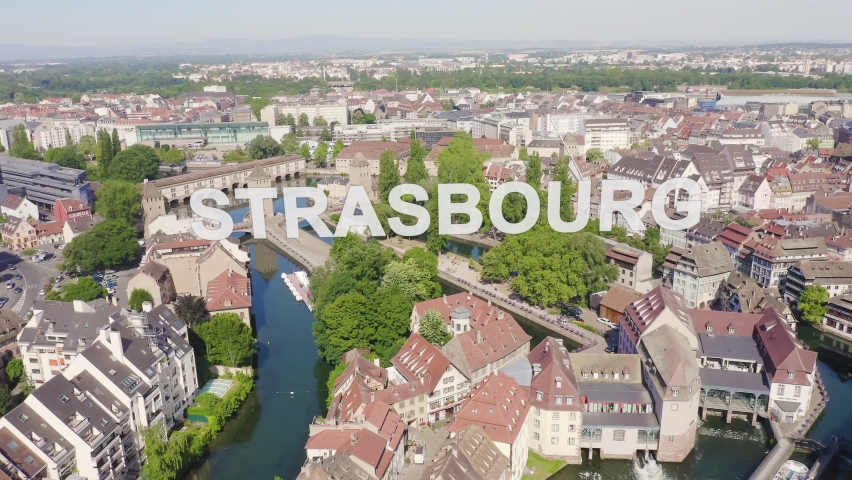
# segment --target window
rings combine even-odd
[[[619,430],[614,430],[613,435],[613,441],[624,441],[625,439],[625,430]]]
[[[588,377],[588,373],[586,372],[582,372],[582,377],[583,379],[587,379]]]
[[[574,445],[575,443],[575,438],[571,437],[570,436],[567,440],[567,444],[570,445]]]
[[[454,376],[451,376],[444,379],[443,382],[445,384],[453,382],[454,378]]]
[[[534,427],[539,428],[540,426],[540,421],[537,419],[535,419],[534,422]]]
[[[561,396],[556,396],[556,405],[562,405],[563,401],[563,397]]]
[[[630,378],[630,374],[628,373],[624,373],[624,378],[625,380],[629,380]]]
[[[413,418],[415,415],[415,410],[410,410],[408,413],[408,418]]]
[[[409,401],[408,405],[410,406],[414,404],[414,398],[410,398],[412,399],[409,399]]]
[[[558,437],[551,437],[551,444],[555,445],[558,444]]]
[[[538,401],[542,401],[543,397],[543,396],[542,392],[538,391],[537,393],[536,391],[536,398]]]
[[[553,412],[552,415],[552,420],[559,420],[560,416],[559,412]]]
[[[535,414],[536,416],[540,416],[540,408],[536,407],[535,408]]]
[[[552,424],[551,427],[551,432],[555,432],[553,433],[559,432],[559,424]]]
[[[540,438],[538,433],[536,432],[533,433],[533,437],[535,440],[539,440],[539,438]]]
[[[568,396],[566,397],[567,401],[567,405],[573,405],[573,396]]]
[[[673,397],[677,397],[679,394],[679,389],[675,388],[672,388],[672,395]]]
[[[798,397],[801,395],[802,391],[802,387],[800,386],[796,386],[794,389],[794,397]]]
[[[608,372],[604,372],[603,374],[603,378],[606,379],[608,379],[609,375]]]
[[[569,430],[570,432],[574,432],[575,430],[575,426],[576,425],[573,424],[569,425]]]
[[[785,389],[785,385],[782,384],[778,386],[778,395],[784,395]]]
[[[38,359],[36,358],[30,358],[29,361],[29,363],[38,363]]]
[[[671,411],[677,411],[678,409],[678,404],[676,403],[672,403],[671,406]]]
[[[570,412],[569,415],[569,420],[576,420],[576,412]]]
[[[674,443],[675,439],[675,437],[670,435],[668,438],[668,443]]]

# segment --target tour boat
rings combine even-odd
[[[791,460],[787,460],[782,466],[772,479],[775,480],[805,480],[809,472],[809,468],[799,462]]]

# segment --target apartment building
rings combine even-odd
[[[699,347],[691,319],[688,313],[689,307],[683,296],[671,290],[661,287],[657,287],[638,300],[630,304],[625,310],[620,320],[620,325],[618,341],[618,353],[623,354],[633,354],[638,353],[637,346],[641,337],[664,325],[668,325],[686,337],[690,342],[690,349],[695,350]]]
[[[829,332],[848,339],[852,339],[852,294],[845,294],[831,298],[827,304],[827,311],[823,318],[822,323]]]
[[[371,175],[378,176],[380,172],[380,158],[382,153],[389,150],[393,153],[397,161],[402,161],[407,159],[409,155],[409,144],[394,142],[370,141],[356,141],[347,146],[342,150],[338,154],[335,161],[335,166],[338,173],[343,174],[350,174],[350,164],[356,159],[356,155],[361,154],[368,163],[370,167],[369,171]]]
[[[486,435],[481,428],[475,425],[470,425],[445,442],[431,464],[427,466],[420,480],[451,479],[484,480],[505,480],[511,473],[509,466],[509,460]]]
[[[334,141],[340,140],[347,144],[354,142],[380,142],[384,139],[390,142],[396,142],[400,139],[409,137],[411,131],[420,132],[421,136],[431,137],[437,133],[445,131],[448,127],[448,121],[432,118],[410,118],[408,119],[383,119],[374,124],[358,124],[348,125],[344,122],[334,126],[332,136]],[[439,138],[445,136],[441,133]]]
[[[314,120],[318,117],[322,117],[328,125],[336,121],[341,125],[349,124],[348,109],[345,101],[327,101],[329,102],[279,103],[274,103],[263,108],[260,112],[260,121],[266,122],[270,125],[276,125],[276,120],[279,115],[292,115],[297,122],[300,117],[303,113],[307,115],[309,124],[314,126]]]
[[[651,290],[651,282],[653,275],[653,256],[649,253],[609,239],[603,239],[607,246],[607,263],[617,265],[619,269],[619,276],[615,283],[621,286],[629,288],[643,294]]]
[[[16,217],[27,220],[27,219],[38,220],[39,218],[39,214],[37,206],[26,198],[12,194],[8,194],[0,203],[0,213],[7,216]]]
[[[804,260],[815,261],[828,261],[828,254],[824,239],[820,237],[806,238],[782,239],[776,237],[765,236],[761,238],[751,239],[744,242],[741,254],[744,259],[739,266],[740,271],[752,277],[762,288],[775,287],[784,290],[788,270],[797,262]]]
[[[461,292],[456,294],[449,295],[445,294],[439,298],[416,303],[413,308],[410,320],[410,329],[412,333],[419,332],[420,320],[427,310],[436,309],[441,315],[450,333],[457,334],[477,328],[495,320],[499,320],[509,315],[487,301],[478,298],[467,292]]]
[[[794,305],[798,302],[803,290],[812,285],[820,285],[826,288],[830,298],[850,293],[852,286],[852,261],[820,261],[804,260],[795,263],[788,269],[784,294],[784,298],[789,304]]]
[[[70,137],[74,144],[78,143],[83,136],[95,136],[95,123],[70,123],[47,121],[36,127],[33,133],[33,141],[35,148],[45,151],[51,148],[61,148],[67,146],[67,137]]]
[[[38,244],[38,239],[35,227],[26,220],[15,216],[9,216],[4,224],[0,225],[0,234],[5,245],[10,249],[19,252],[28,249],[35,248]]]
[[[762,288],[749,278],[738,271],[732,271],[721,290],[718,305],[723,311],[739,313],[759,313],[770,308],[774,309],[787,323],[787,327],[795,332],[797,323],[790,308],[778,288]]]
[[[450,360],[453,365],[472,383],[477,383],[491,373],[526,355],[529,351],[530,338],[511,316],[506,315],[499,319],[495,318],[470,330],[471,310],[461,306],[451,311],[452,329],[455,336],[440,349]]]
[[[726,248],[719,241],[703,245],[697,245],[693,250],[682,255],[673,270],[672,281],[672,290],[683,295],[690,307],[702,309],[711,307],[718,296],[721,286],[733,269]]]
[[[598,148],[603,151],[629,148],[631,144],[630,139],[630,127],[628,119],[618,118],[600,119],[586,119],[584,122],[584,140],[586,150],[593,148]]]
[[[736,192],[735,202],[734,206],[744,209],[751,210],[760,210],[770,208],[771,202],[772,190],[770,185],[766,178],[758,175],[748,175],[744,180]]]
[[[106,480],[138,474],[140,468],[141,428],[161,422],[168,428],[180,419],[198,387],[193,350],[186,341],[187,327],[170,311],[162,307],[154,309],[146,303],[141,313],[133,314],[104,307],[98,310],[79,300],[71,304],[56,302],[37,302],[33,317],[18,337],[28,375],[33,375],[38,388],[19,406],[0,419],[0,432],[12,439],[0,446],[4,454],[22,447],[30,452],[26,465],[38,464],[50,479],[66,478],[72,471],[85,478]]]

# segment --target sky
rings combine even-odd
[[[515,40],[560,40],[633,43],[671,42],[705,44],[792,41],[819,41],[852,42],[852,30],[847,26],[852,4],[844,1],[810,0],[717,0],[706,2],[675,0],[635,1],[617,0],[599,1],[553,0],[333,0],[311,1],[275,0],[144,0],[121,2],[113,0],[40,0],[33,2],[4,0],[0,44],[85,46],[130,45],[145,43],[195,42],[213,38],[238,38],[266,40],[312,35],[395,38]]]

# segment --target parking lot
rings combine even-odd
[[[6,308],[25,316],[35,300],[39,298],[40,291],[48,282],[51,277],[55,277],[58,273],[56,269],[59,261],[56,255],[59,251],[48,246],[41,249],[47,252],[53,254],[53,258],[48,258],[36,263],[28,256],[23,256],[16,252],[5,250],[0,251],[0,299],[1,308]]]

